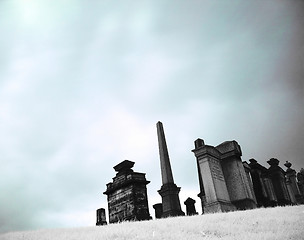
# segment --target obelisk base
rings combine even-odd
[[[184,216],[185,214],[181,209],[179,197],[178,195],[181,187],[177,187],[176,184],[172,183],[168,183],[163,185],[162,185],[161,189],[157,192],[161,195],[162,199],[162,203],[163,209],[162,219],[170,216]]]

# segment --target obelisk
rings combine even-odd
[[[162,181],[162,185],[160,190],[158,192],[162,198],[162,202],[163,212],[162,217],[177,216],[181,216],[186,215],[182,212],[179,197],[180,187],[177,187],[173,180],[173,176],[171,168],[169,156],[164,133],[163,126],[161,122],[157,122],[157,130],[159,149],[160,161]]]

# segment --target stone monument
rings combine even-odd
[[[186,214],[189,216],[193,215],[197,215],[198,213],[196,211],[195,206],[195,202],[197,202],[193,199],[189,197],[188,197],[186,201],[184,203],[186,206]]]
[[[197,195],[201,198],[203,208],[203,212],[220,212],[229,211],[237,209],[241,210],[255,208],[256,206],[256,201],[250,176],[246,171],[241,159],[242,152],[240,147],[236,141],[227,141],[215,147],[206,145],[202,139],[197,139],[195,142],[195,149],[193,151],[197,159],[197,163],[199,176],[200,188],[201,192]],[[245,167],[249,168],[248,163]]]
[[[168,151],[166,143],[165,136],[162,123],[158,121],[157,126],[157,130],[159,150],[160,161],[162,181],[162,185],[160,190],[158,192],[162,198],[162,208],[163,212],[162,217],[176,216],[180,216],[185,215],[183,211],[182,213],[179,197],[180,187],[177,187],[173,180],[173,176],[170,163]]]
[[[285,176],[286,176],[286,181],[289,193],[291,196],[291,198],[295,197],[295,202],[294,199],[291,199],[294,205],[295,204],[300,204],[304,203],[303,198],[303,197],[300,192],[300,190],[297,183],[296,176],[296,171],[290,167],[293,165],[290,162],[286,161],[287,162],[283,165],[287,168]]]
[[[215,147],[221,154],[220,156],[220,160],[224,175],[231,203],[235,205],[237,209],[242,210],[256,208],[256,203],[255,196],[253,190],[250,186],[250,183],[247,176],[241,159],[242,153],[240,145],[236,141],[226,141]]]
[[[221,153],[215,148],[209,145],[205,145],[203,139],[198,139],[194,142],[195,148],[193,151],[197,159],[197,163],[200,182],[200,188],[201,192],[198,196],[201,198],[203,213],[222,212],[236,210],[235,206],[231,203],[220,161],[220,157]]]
[[[277,200],[272,183],[272,182],[268,176],[267,172],[267,168],[266,168],[258,163],[255,159],[250,159],[249,162],[251,178],[253,183],[253,187],[255,194],[257,202],[257,206],[260,207],[267,207],[272,206],[272,207],[277,205]]]
[[[99,210],[98,208],[96,212],[97,216],[96,226],[105,225],[107,225],[106,219],[105,210],[104,208],[100,208]]]
[[[291,200],[288,191],[285,179],[285,171],[280,167],[279,166],[279,160],[275,158],[272,158],[267,162],[270,166],[267,171],[270,179],[271,179],[278,202],[279,203],[277,204],[282,206],[287,205],[291,203]]]
[[[155,211],[155,218],[158,219],[162,217],[163,213],[162,207],[162,203],[156,203],[158,204],[154,204],[153,207]]]
[[[109,223],[112,223],[129,220],[147,220],[151,219],[149,212],[148,204],[147,191],[146,185],[150,182],[146,180],[144,173],[135,172],[131,169],[134,165],[134,162],[128,160],[124,160],[124,161],[115,166],[114,168],[117,173],[112,182],[108,183],[107,188],[104,194],[107,195],[108,203],[109,219]]]

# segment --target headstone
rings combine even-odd
[[[250,187],[250,183],[246,174],[241,158],[242,154],[241,149],[239,145],[236,141],[227,141],[215,147],[220,153],[221,164],[228,191],[230,197],[230,201],[235,205],[237,209],[242,210],[256,208],[256,203],[254,194]]]
[[[279,166],[279,160],[274,158],[272,158],[267,162],[270,166],[268,169],[268,174],[272,182],[277,199],[279,205],[283,206],[291,203],[291,200],[288,191],[285,179],[285,171],[280,167]]]
[[[186,214],[189,216],[193,215],[197,215],[198,213],[196,211],[195,206],[195,202],[197,202],[193,199],[189,197],[184,203],[186,206]]]
[[[277,204],[277,200],[274,191],[273,186],[271,181],[267,175],[267,168],[266,168],[258,163],[255,159],[250,159],[249,161],[250,171],[253,187],[257,202],[257,206],[260,207],[276,206]]]
[[[154,204],[153,207],[155,210],[155,218],[157,219],[161,218],[163,214],[162,203],[156,203],[158,204]]]
[[[221,153],[213,146],[205,145],[203,139],[197,139],[194,143],[196,148],[192,151],[195,155],[197,159],[197,163],[199,175],[199,180],[201,177],[200,186],[201,191],[200,195],[203,209],[203,213],[222,212],[230,211],[236,209],[234,205],[231,203],[226,184],[220,160]]]
[[[107,224],[105,212],[105,209],[104,208],[100,208],[99,210],[98,208],[96,212],[97,216],[96,226],[105,225]]]
[[[160,161],[162,181],[162,185],[160,190],[158,192],[162,198],[162,203],[163,213],[162,217],[176,216],[180,216],[185,215],[183,211],[182,213],[179,197],[180,187],[177,187],[173,180],[173,176],[170,163],[168,151],[166,143],[165,136],[162,123],[158,121],[157,126],[157,130],[159,149]]]
[[[147,194],[147,190],[146,185],[150,182],[146,180],[144,173],[135,172],[131,169],[134,165],[134,162],[126,160],[118,164],[114,168],[117,173],[112,182],[108,183],[106,191],[103,193],[107,195],[108,201],[109,223],[113,223],[122,221],[133,220],[147,220],[151,219],[149,212]]]

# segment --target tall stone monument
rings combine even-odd
[[[199,176],[200,188],[201,192],[198,196],[201,198],[203,213],[224,212],[234,210],[237,208],[231,203],[229,195],[220,160],[221,153],[217,149],[212,146],[206,145],[202,139],[198,139],[194,142],[195,148],[193,151],[197,159],[198,172]]]
[[[180,187],[177,187],[174,182],[169,157],[163,126],[161,122],[157,122],[157,130],[159,149],[160,161],[162,181],[162,185],[160,190],[158,192],[162,198],[162,208],[163,212],[162,217],[175,216],[181,216],[186,215],[182,212],[179,198]]]
[[[283,206],[291,203],[291,200],[288,191],[285,179],[285,172],[279,165],[279,160],[275,158],[271,158],[267,163],[271,166],[268,169],[268,174],[270,179],[271,179],[277,199],[279,205]]]
[[[112,182],[107,184],[107,189],[104,193],[108,199],[109,223],[112,223],[129,220],[147,220],[151,219],[149,212],[148,204],[147,191],[146,185],[151,182],[146,180],[144,173],[135,172],[131,169],[134,165],[134,162],[128,160],[124,160],[124,161],[115,166],[114,168],[117,173]]]

